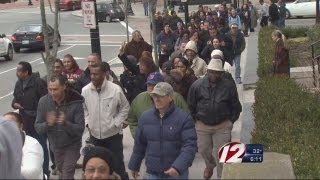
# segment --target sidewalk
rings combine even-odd
[[[242,54],[241,61],[241,65],[242,73],[241,73],[243,84],[237,85],[238,92],[241,103],[243,107],[243,111],[240,116],[239,120],[235,122],[232,132],[232,141],[239,141],[245,143],[250,143],[251,136],[250,134],[254,127],[252,112],[252,108],[251,107],[254,101],[254,89],[248,89],[247,87],[255,83],[257,79],[256,71],[257,65],[257,48],[258,28],[255,33],[251,33],[247,39],[246,37],[247,44],[246,48]],[[150,43],[150,23],[149,16],[144,16],[143,7],[141,3],[132,4],[132,8],[136,16],[128,16],[128,22],[129,26],[134,30],[139,30],[146,41]],[[198,153],[192,165],[189,170],[189,179],[203,179],[203,171],[205,167],[204,161]],[[124,147],[124,152],[125,164],[127,165],[132,152],[133,144],[133,139],[128,128],[126,128],[123,133],[124,135],[123,141]],[[123,69],[121,61],[115,58],[110,63],[112,69],[118,76],[122,73]],[[145,167],[143,163],[140,172],[141,178],[144,177]],[[76,16],[82,17],[82,12],[79,10],[71,13]],[[80,176],[81,171],[77,170],[77,174],[76,178]],[[157,6],[157,11],[162,11],[162,7]],[[177,14],[181,17],[185,16],[184,13]],[[233,67],[230,74],[234,75],[234,69]],[[193,10],[196,9],[196,6],[189,8]],[[212,178],[216,178],[216,173],[215,172]]]
[[[32,4],[34,5],[29,6],[28,3],[30,1],[26,0],[19,0],[13,3],[0,4],[0,10],[8,10],[17,9],[34,8],[39,8],[40,6],[40,0],[32,0]],[[44,0],[45,7],[46,6],[50,5],[49,4],[48,0]],[[50,1],[53,6],[53,0],[50,0]]]

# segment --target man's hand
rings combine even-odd
[[[131,173],[134,179],[136,179],[140,176],[139,173],[140,172],[135,171],[131,171]]]
[[[56,122],[56,118],[57,120],[56,115],[57,114],[53,111],[49,112],[48,111],[46,119],[47,121],[48,126],[53,126]]]
[[[169,176],[171,177],[175,177],[179,176],[179,174],[177,170],[175,168],[171,167],[171,168],[165,171],[164,173]]]
[[[124,43],[123,41],[120,47],[119,52],[120,55],[124,54],[124,51],[126,44],[125,40]]]
[[[59,114],[58,118],[57,116],[57,121],[56,122],[61,125],[64,125],[65,123],[65,116],[64,112],[60,111]]]
[[[13,106],[15,109],[25,109],[21,106],[22,105],[18,103],[14,103]]]

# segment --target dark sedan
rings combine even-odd
[[[14,50],[16,52],[20,52],[21,47],[22,48],[39,48],[44,49],[45,47],[44,40],[44,36],[42,30],[42,25],[40,24],[28,24],[20,26],[16,29],[15,33],[11,36],[11,40],[13,44]],[[53,45],[54,37],[53,39],[54,34],[54,30],[49,24],[48,26],[48,32],[49,46],[52,47]],[[61,41],[61,37],[59,31],[58,33],[58,46],[60,46]]]
[[[118,4],[105,2],[98,2],[97,5],[97,17],[98,21],[105,21],[109,23],[110,22],[114,19],[118,19],[121,21],[123,21],[125,19],[125,15],[123,10],[122,9]]]

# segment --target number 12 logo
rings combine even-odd
[[[229,142],[220,148],[219,153],[219,162],[222,163],[241,163],[243,158],[245,154],[245,144],[243,144],[239,142]]]

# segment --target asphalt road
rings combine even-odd
[[[84,28],[82,23],[82,18],[73,16],[70,11],[62,11],[60,14],[60,25],[59,29],[62,37],[62,44],[58,51],[58,58],[62,59],[65,54],[72,54],[76,59],[81,68],[85,69],[87,64],[86,58],[91,52],[90,35],[89,29]],[[20,53],[15,53],[13,61],[8,62],[1,58],[0,59],[0,115],[11,110],[12,92],[17,78],[15,74],[16,66],[19,61],[26,61],[31,63],[34,71],[38,71],[42,77],[47,73],[41,57],[40,50],[34,49],[22,49]],[[110,65],[117,66],[117,62],[115,58],[117,55],[120,44],[122,41],[126,40],[126,28],[120,23],[116,21],[111,23],[99,23],[101,39],[101,45],[102,57],[104,61],[110,62]],[[41,23],[40,8],[28,8],[26,9],[17,9],[0,11],[0,34],[5,33],[9,37],[19,25],[27,23]],[[47,7],[46,11],[48,24],[53,24],[53,14]]]

